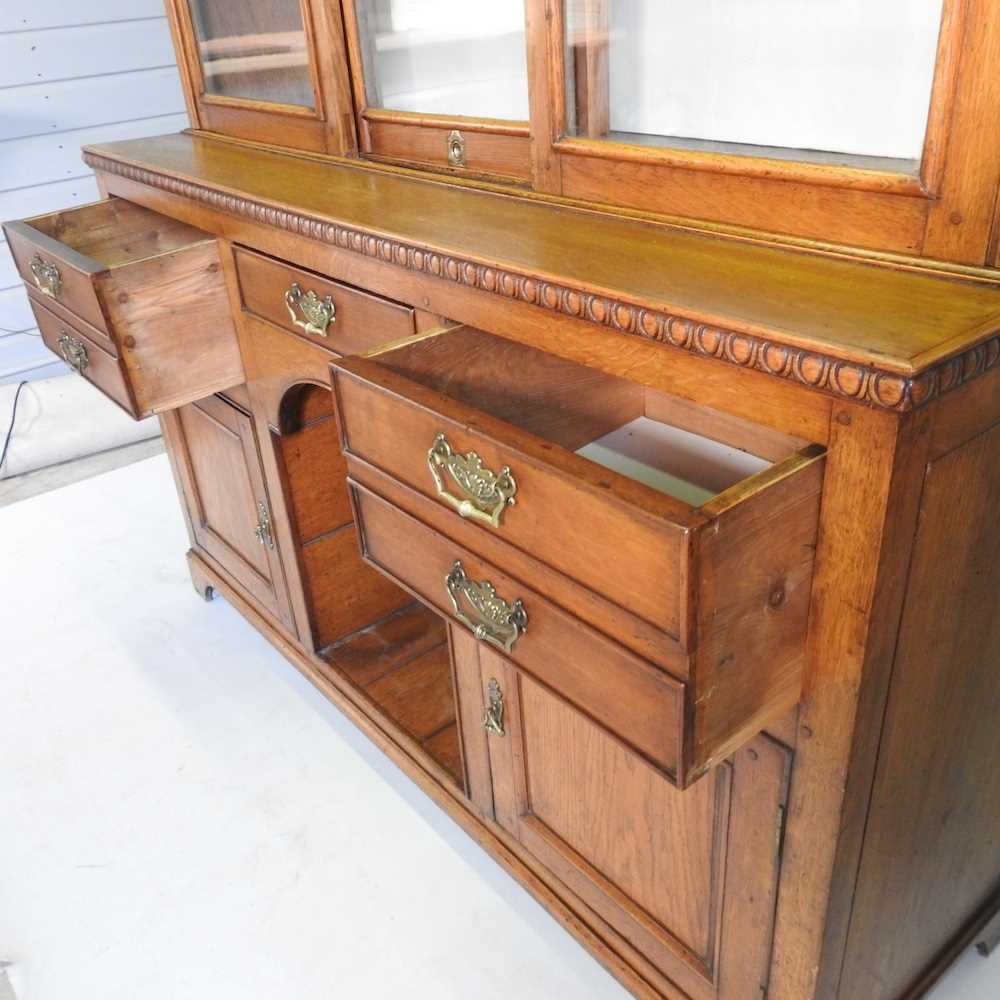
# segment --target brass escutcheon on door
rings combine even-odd
[[[503,696],[496,678],[490,678],[487,689],[487,702],[484,713],[483,726],[486,731],[502,737],[505,736]]]
[[[268,508],[264,501],[258,501],[258,522],[254,532],[260,544],[265,547],[273,550],[275,546],[271,525],[271,521]]]
[[[83,374],[89,363],[87,351],[85,343],[66,332],[62,332],[57,342],[60,353],[65,362],[78,373]]]
[[[520,598],[511,604],[498,596],[493,585],[487,581],[476,582],[468,578],[460,561],[456,559],[445,579],[446,590],[453,606],[455,618],[470,629],[478,640],[487,642],[509,654],[527,627],[527,613]]]
[[[61,288],[61,275],[57,266],[51,262],[47,261],[36,253],[29,264],[30,270],[36,286],[43,294],[51,298],[56,298]]]
[[[316,336],[327,337],[328,327],[336,320],[336,307],[330,294],[321,299],[313,290],[304,291],[296,281],[286,292],[284,298],[285,304],[293,324]]]
[[[452,130],[449,134],[447,140],[447,156],[449,165],[455,167],[466,167],[465,138],[459,130]]]
[[[449,504],[464,518],[478,520],[500,529],[501,516],[506,508],[515,504],[517,483],[509,467],[505,466],[497,474],[485,467],[481,458],[474,450],[463,455],[453,451],[444,434],[439,432],[428,452],[427,461],[439,497]],[[445,474],[461,495],[457,496],[450,492],[445,482]]]

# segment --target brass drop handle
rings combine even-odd
[[[503,698],[498,681],[494,678],[490,678],[487,689],[487,702],[484,713],[483,724],[485,730],[501,737],[505,736],[504,721],[504,709]]]
[[[317,336],[326,337],[328,328],[336,320],[336,308],[331,295],[320,298],[314,290],[305,290],[295,281],[285,293],[284,300],[292,323],[309,333]]]
[[[470,629],[477,639],[490,643],[507,653],[511,652],[516,642],[527,629],[527,613],[520,598],[510,604],[498,596],[493,585],[487,581],[478,582],[469,579],[460,561],[456,559],[445,579],[446,591],[452,604],[455,618]]]
[[[78,373],[82,374],[88,366],[89,362],[86,346],[83,341],[64,331],[57,340],[59,352],[66,363]]]
[[[272,533],[270,516],[267,506],[263,501],[259,501],[257,506],[258,508],[258,522],[254,532],[260,544],[265,547],[272,550],[275,548],[274,538]]]
[[[427,459],[430,472],[433,478],[438,496],[451,506],[464,518],[478,520],[500,529],[501,516],[506,508],[515,504],[517,485],[515,478],[509,467],[505,466],[497,474],[485,467],[481,458],[474,450],[462,455],[453,450],[443,433],[439,433],[428,452]],[[455,488],[458,495],[450,491]]]
[[[56,298],[61,288],[61,275],[57,266],[53,263],[44,259],[36,253],[30,262],[29,267],[36,286],[45,295],[52,298]]]

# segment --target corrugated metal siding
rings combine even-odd
[[[162,0],[4,0],[0,5],[0,219],[24,218],[99,199],[99,193],[91,171],[81,161],[79,149],[83,144],[178,131],[188,125]],[[0,383],[47,377],[66,370],[42,345],[8,249],[0,244]]]

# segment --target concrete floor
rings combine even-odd
[[[0,780],[5,793],[0,835],[0,956],[18,1000],[315,1000],[396,1000],[400,997],[466,1000],[624,999],[626,994],[545,912],[424,797],[223,601],[200,602],[190,586],[183,557],[187,542],[165,456],[158,456],[0,509],[3,571],[0,581]],[[995,1000],[1000,994],[1000,957],[986,961],[970,951],[933,994],[934,1000]]]

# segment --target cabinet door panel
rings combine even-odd
[[[503,736],[494,731],[489,738],[496,817],[521,843],[671,980],[692,997],[758,1000],[766,983],[778,864],[778,842],[787,782],[788,752],[762,736],[690,789],[679,791],[652,767],[550,691],[480,644],[478,649],[484,703],[489,703],[491,681],[497,680],[503,699]]]
[[[283,589],[283,579],[272,526],[259,537],[258,530],[264,520],[270,521],[270,505],[264,481],[251,418],[219,397],[210,397],[175,411],[174,426],[180,440],[182,469],[192,530],[197,545],[216,561],[259,604],[282,620],[288,621]]]

